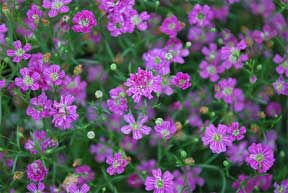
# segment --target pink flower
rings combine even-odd
[[[46,9],[50,9],[48,13],[48,16],[52,18],[57,16],[59,12],[60,13],[65,13],[69,12],[69,7],[65,5],[67,5],[73,0],[43,0],[42,6]]]
[[[107,102],[108,109],[113,113],[116,114],[121,115],[125,112],[126,112],[128,108],[126,96],[125,90],[121,87],[117,87],[115,88],[110,90],[109,92],[111,99],[108,99]]]
[[[125,134],[130,134],[132,131],[133,139],[138,140],[142,138],[143,134],[145,135],[149,135],[151,130],[151,128],[147,126],[143,125],[148,119],[148,117],[146,116],[140,115],[136,122],[132,114],[126,114],[128,115],[124,115],[124,120],[130,125],[126,125],[121,128],[121,132]]]
[[[168,61],[166,57],[167,55],[167,54],[166,50],[157,48],[154,48],[143,54],[143,58],[145,67],[150,70],[154,70],[160,75],[166,75],[170,73],[170,61]]]
[[[111,175],[120,174],[124,172],[126,165],[127,167],[128,161],[124,158],[123,157],[121,153],[115,153],[114,157],[110,156],[107,158],[106,163],[110,165],[107,169],[108,170],[106,170],[109,175]]]
[[[77,106],[72,104],[74,100],[74,97],[70,95],[65,95],[67,96],[62,95],[60,101],[61,102],[54,101],[53,108],[51,112],[51,113],[53,117],[52,124],[53,122],[54,126],[63,130],[69,129],[71,128],[71,124],[78,119],[79,116],[76,111],[77,110]]]
[[[27,188],[30,192],[31,193],[44,193],[45,185],[43,183],[39,182],[38,185],[37,185],[33,183],[28,184],[27,187]]]
[[[46,176],[47,176],[48,172],[48,171],[43,164],[42,161],[38,160],[35,161],[27,166],[27,171],[26,169],[28,179],[32,181],[39,182],[43,181]]]
[[[13,45],[14,45],[15,50],[8,49],[7,52],[7,56],[12,57],[13,57],[13,62],[19,63],[22,59],[27,60],[29,59],[31,55],[27,53],[27,52],[31,50],[31,47],[29,43],[26,43],[23,48],[22,45],[21,41],[17,40],[18,41],[14,41]]]
[[[65,76],[65,72],[62,70],[61,69],[59,65],[52,65],[50,66],[46,68],[45,68],[43,73],[44,77],[48,84],[53,85],[53,84],[57,86],[61,85]]]
[[[29,21],[31,21],[35,23],[38,23],[43,14],[44,13],[40,10],[39,9],[37,5],[33,4],[31,4],[31,8],[28,10],[26,14]]]
[[[30,103],[26,111],[27,115],[31,116],[33,118],[31,119],[37,120],[48,117],[50,116],[50,112],[52,103],[52,101],[48,99],[44,91],[43,93],[36,97],[30,99]]]
[[[151,71],[143,70],[140,68],[138,68],[138,72],[134,74],[130,74],[130,78],[123,84],[128,87],[129,87],[127,91],[128,96],[132,96],[133,99],[135,103],[139,103],[142,96],[147,97],[145,98],[151,99],[153,98],[152,94],[153,92],[160,93],[161,91],[161,77],[159,76],[153,76],[152,72]]]
[[[161,138],[166,140],[170,139],[173,135],[174,134],[176,133],[176,127],[174,123],[169,121],[163,121],[159,124],[157,124],[154,128],[157,133]]]
[[[178,20],[176,16],[172,15],[173,16],[170,16],[166,18],[165,19],[160,27],[161,32],[165,34],[169,35],[170,38],[175,38],[177,36],[177,32],[182,30],[183,26],[181,22]]]
[[[205,146],[209,146],[213,153],[219,153],[224,152],[227,150],[227,146],[229,146],[232,144],[232,140],[230,138],[227,134],[228,127],[225,125],[219,124],[217,127],[217,128],[212,124],[207,127],[206,128],[205,132],[202,138],[202,140]]]
[[[156,169],[151,171],[153,176],[148,176],[145,181],[145,189],[148,191],[152,191],[153,189],[153,193],[173,193],[173,184],[174,186],[173,179],[174,177],[169,171],[165,171],[162,175],[162,173],[161,169]]]
[[[245,132],[246,134],[246,128],[243,126],[239,128],[239,123],[237,122],[233,122],[228,128],[228,135],[229,133],[232,141],[237,140],[238,140],[238,141],[243,139],[244,137]]]
[[[171,83],[176,86],[182,89],[182,90],[186,90],[187,89],[192,85],[190,81],[190,75],[188,73],[178,72],[177,73],[173,78],[172,77]]]
[[[141,31],[145,31],[148,27],[148,21],[150,20],[150,16],[146,11],[141,13],[142,14],[138,14],[136,10],[132,9],[131,10],[129,14],[130,14],[131,21],[134,25],[134,27],[130,29],[130,32],[133,32],[135,27],[136,27]]]
[[[83,10],[81,11],[76,13],[73,18],[72,21],[73,23],[72,30],[76,32],[80,32],[87,33],[91,31],[93,27],[97,25],[97,22],[93,13],[94,12],[92,12],[88,10]]]
[[[216,82],[219,78],[219,74],[223,72],[224,70],[225,69],[220,66],[218,66],[216,62],[214,62],[208,63],[207,61],[203,60],[200,64],[200,76],[204,79],[205,79],[209,78],[211,82]]]
[[[223,99],[225,103],[232,104],[233,102],[233,98],[234,88],[236,84],[236,79],[232,78],[227,78],[229,79],[221,79],[219,83],[215,85],[215,97],[220,100],[221,99]]]
[[[252,168],[256,170],[260,173],[263,173],[267,171],[272,167],[275,160],[272,148],[267,145],[253,143],[253,144],[249,146],[248,151],[249,151],[249,155],[246,159],[246,161]]]
[[[194,24],[199,26],[202,27],[211,25],[211,22],[213,18],[213,12],[209,6],[207,5],[201,6],[200,4],[196,4],[193,9],[188,15],[189,21],[190,24]]]
[[[168,51],[166,52],[172,55],[172,57],[171,61],[176,63],[183,64],[184,62],[184,61],[183,57],[187,57],[189,54],[189,49],[183,47],[181,40],[180,40],[176,38],[172,38],[174,39],[169,39],[166,44],[164,49]]]
[[[237,69],[239,69],[243,67],[243,63],[247,61],[248,59],[248,55],[246,54],[241,54],[241,51],[245,50],[247,47],[245,40],[242,40],[234,46],[226,46],[222,47],[221,52],[221,58],[224,60],[223,65],[227,70],[233,66]]]
[[[23,78],[15,78],[15,85],[21,88],[21,90],[26,91],[29,89],[33,90],[34,91],[39,89],[39,87],[38,80],[40,79],[40,75],[36,72],[30,71],[30,69],[26,67],[20,69],[20,73],[22,77]]]
[[[280,56],[281,55],[276,54],[274,58],[273,57],[273,61],[277,64],[278,64],[277,69],[276,67],[276,72],[281,75],[285,74],[286,77],[288,77],[288,59],[285,59]]]
[[[277,80],[272,84],[274,89],[278,95],[288,95],[288,83],[284,81],[283,77],[279,77],[279,79]]]
[[[78,176],[78,184],[83,184],[88,183],[92,181],[93,181],[95,174],[89,165],[83,165],[81,166],[77,166],[79,167],[75,168],[75,172]]]
[[[2,89],[3,88],[6,86],[6,79],[2,79],[1,81],[0,79],[0,92]]]
[[[88,193],[90,189],[90,188],[87,184],[83,184],[79,190],[78,186],[75,184],[71,184],[73,185],[70,185],[67,192],[70,193]]]

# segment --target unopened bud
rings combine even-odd
[[[194,165],[195,164],[195,160],[191,157],[184,159],[184,163],[187,165]]]
[[[95,138],[95,134],[94,131],[89,131],[87,134],[88,139],[94,139]]]
[[[81,159],[78,159],[74,160],[74,161],[72,165],[73,167],[77,167],[81,165]]]
[[[14,181],[22,179],[23,175],[24,177],[24,172],[20,171],[15,171],[13,177],[13,179]]]
[[[209,110],[207,106],[203,106],[199,108],[201,109],[198,111],[202,114],[207,114]]]
[[[157,125],[161,125],[164,120],[161,118],[157,118],[155,121],[156,126]]]
[[[103,97],[103,92],[101,90],[97,90],[95,93],[95,97],[98,99]]]
[[[117,64],[113,63],[110,65],[110,69],[114,71],[115,70],[117,70]]]
[[[223,166],[225,167],[229,167],[230,166],[230,162],[226,160],[223,161]]]
[[[73,75],[78,75],[82,73],[83,69],[82,70],[82,65],[81,64],[77,65],[74,69],[73,73],[75,74]]]

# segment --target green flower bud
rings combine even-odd
[[[113,63],[110,65],[110,69],[114,71],[115,70],[117,70],[117,64]]]

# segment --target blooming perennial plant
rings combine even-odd
[[[155,193],[224,192],[252,193],[261,192],[288,193],[288,111],[288,0],[219,0],[215,1],[159,0],[36,0],[0,0],[0,193],[84,193],[151,192]]]

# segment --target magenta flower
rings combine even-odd
[[[200,64],[200,76],[204,79],[205,79],[209,78],[211,82],[216,82],[219,78],[219,74],[223,72],[224,70],[225,69],[221,67],[223,66],[218,66],[216,62],[214,62],[208,63],[207,61],[203,60]]]
[[[171,80],[171,84],[172,84],[182,89],[182,90],[186,90],[187,89],[192,85],[190,81],[190,75],[188,73],[178,72],[177,73]]]
[[[228,135],[229,133],[232,141],[237,140],[238,140],[238,141],[243,139],[244,137],[245,132],[246,134],[246,128],[243,126],[239,128],[239,123],[237,122],[233,122],[228,128]]]
[[[39,182],[43,181],[46,176],[47,176],[48,172],[48,171],[43,164],[42,161],[38,160],[35,161],[27,166],[27,171],[26,169],[28,179],[32,181]]]
[[[183,47],[181,40],[180,40],[176,38],[172,38],[174,39],[169,39],[166,44],[164,49],[168,51],[166,52],[172,55],[172,57],[171,61],[176,63],[183,64],[184,62],[184,61],[183,57],[187,57],[189,54],[189,49]]]
[[[117,87],[115,88],[110,90],[109,92],[111,99],[108,99],[107,102],[108,109],[113,113],[116,114],[121,115],[128,110],[128,108],[126,96],[125,90],[121,87]]]
[[[50,111],[52,103],[52,101],[48,99],[45,93],[46,92],[41,92],[43,93],[38,96],[30,99],[30,103],[28,107],[27,106],[26,114],[32,117],[32,119],[37,120],[51,116],[50,115]]]
[[[25,67],[21,69],[20,68],[20,73],[22,77],[23,78],[15,78],[15,85],[21,88],[22,91],[28,91],[26,90],[30,89],[34,91],[39,89],[39,86],[38,81],[40,78],[40,74],[39,74],[36,72],[30,71],[30,69],[26,67]]]
[[[90,189],[90,188],[87,184],[83,184],[79,189],[77,185],[77,184],[72,183],[74,184],[70,185],[67,192],[70,193],[88,193]]]
[[[139,115],[137,122],[134,118],[132,114],[126,114],[128,115],[124,115],[124,120],[130,125],[126,125],[122,127],[121,128],[121,132],[125,134],[129,134],[132,132],[133,139],[138,140],[142,138],[144,134],[145,135],[149,135],[151,130],[151,128],[147,126],[143,125],[148,120],[148,116]]]
[[[124,15],[123,15],[119,13],[116,13],[112,15],[108,15],[108,21],[107,28],[111,35],[111,36],[116,37],[124,33],[127,33],[130,29],[134,27],[133,23],[129,20],[125,19]]]
[[[196,4],[192,10],[189,14],[188,16],[189,20],[189,23],[192,24],[202,27],[206,26],[210,26],[213,18],[213,12],[209,6],[207,5],[201,6],[200,4]]]
[[[288,77],[288,59],[285,59],[280,56],[281,55],[276,54],[274,58],[273,57],[273,61],[277,64],[278,64],[277,69],[276,67],[276,72],[281,75],[285,74],[286,77]]]
[[[150,20],[150,16],[146,11],[141,13],[142,14],[138,14],[136,10],[132,9],[131,8],[129,15],[130,13],[131,22],[133,23],[134,27],[130,29],[130,32],[133,32],[135,27],[136,27],[141,31],[145,31],[148,27],[148,21]]]
[[[228,157],[228,158],[231,162],[235,163],[240,166],[241,165],[245,162],[246,159],[249,153],[248,153],[247,149],[247,145],[248,145],[247,141],[243,141],[238,144],[237,145],[233,144],[232,145],[228,147],[228,149],[226,153]]]
[[[43,0],[42,6],[46,9],[50,9],[48,13],[48,16],[52,18],[57,16],[60,13],[65,13],[69,12],[69,7],[65,5],[68,5],[73,0]]]
[[[152,94],[153,92],[160,93],[161,91],[161,77],[159,76],[153,76],[152,72],[151,71],[143,70],[140,68],[138,68],[138,72],[134,74],[130,74],[130,78],[123,84],[128,87],[129,87],[127,91],[128,96],[132,96],[133,99],[135,103],[139,103],[142,96],[147,97],[145,98],[151,99],[153,98]]]
[[[105,140],[102,138],[100,138],[100,142],[98,144],[92,145],[90,147],[90,153],[94,155],[95,155],[95,160],[99,163],[104,163],[107,158],[108,157],[109,157],[113,155],[113,153],[112,149],[108,146],[104,144]]]
[[[31,45],[28,43],[25,44],[23,48],[22,45],[22,44],[20,40],[16,40],[18,41],[14,41],[13,43],[15,50],[8,49],[6,53],[8,57],[13,57],[13,62],[19,63],[22,59],[27,60],[29,59],[31,55],[27,53],[27,52],[31,50]]]
[[[8,31],[8,27],[7,29],[6,24],[0,24],[0,45],[3,44],[5,44],[5,33]],[[2,50],[0,47],[0,52]]]
[[[81,166],[77,166],[79,167],[75,168],[75,172],[78,176],[78,184],[83,184],[88,183],[92,181],[93,181],[95,174],[89,165],[83,165]]]
[[[167,54],[166,50],[157,48],[155,48],[150,50],[146,53],[144,53],[142,59],[143,57],[145,67],[150,70],[154,70],[160,75],[166,75],[170,73],[170,62],[166,59]]]
[[[209,146],[213,153],[217,153],[225,152],[227,148],[228,145],[228,147],[232,144],[232,140],[230,138],[227,134],[228,127],[225,125],[219,124],[217,127],[217,128],[212,124],[207,127],[206,128],[204,135],[202,136],[202,140],[205,146]]]
[[[275,182],[274,185],[274,193],[287,193],[288,191],[288,179],[286,179],[282,181],[280,185]]]
[[[288,95],[288,83],[284,81],[283,77],[281,77],[272,84],[274,89],[275,90],[277,94],[282,95]]]
[[[161,169],[156,169],[151,171],[153,176],[148,176],[145,181],[145,189],[148,191],[152,191],[153,189],[153,193],[173,193],[173,187],[174,185],[173,180],[174,176],[168,171],[165,171],[162,175],[162,173]]]
[[[0,92],[2,89],[3,88],[6,86],[6,79],[2,79],[1,81],[0,79]]]
[[[87,33],[91,31],[93,27],[97,25],[97,22],[93,13],[94,12],[92,12],[88,10],[83,10],[81,11],[76,13],[73,18],[72,21],[73,23],[72,30],[76,32],[80,32]]]
[[[244,39],[234,46],[230,47],[231,46],[226,46],[222,47],[221,52],[221,58],[224,60],[223,65],[227,70],[233,66],[237,69],[239,69],[243,67],[243,63],[247,61],[248,59],[248,55],[246,54],[242,54],[241,51],[245,50],[247,46],[247,45]]]
[[[232,104],[233,102],[233,98],[234,88],[236,84],[236,79],[232,78],[227,78],[229,79],[221,79],[219,83],[215,85],[215,96],[218,100],[223,99],[225,103]]]
[[[51,112],[53,117],[52,124],[53,122],[54,126],[63,130],[69,129],[71,128],[71,124],[78,119],[79,116],[78,115],[76,111],[77,110],[77,106],[72,104],[74,100],[74,97],[70,95],[63,96],[62,94],[60,101],[61,102],[54,101],[53,107]]]
[[[44,193],[45,185],[43,183],[39,182],[38,185],[37,185],[33,183],[28,184],[27,187],[27,188],[30,192],[31,193]]]
[[[115,152],[114,157],[110,156],[107,158],[106,163],[110,165],[107,169],[108,170],[106,170],[109,175],[111,175],[120,174],[124,172],[126,165],[127,167],[128,161],[124,158],[123,157],[121,153],[116,153]]]
[[[272,148],[267,145],[253,143],[253,144],[249,146],[248,151],[249,151],[249,155],[246,159],[246,161],[252,168],[256,170],[260,173],[263,173],[269,170],[273,165],[275,160]]]
[[[40,10],[39,9],[37,5],[33,4],[31,4],[31,6],[29,10],[28,10],[26,14],[29,21],[31,21],[35,23],[38,23],[43,14],[44,13]]]
[[[173,135],[174,134],[176,133],[176,127],[174,123],[169,121],[162,121],[161,123],[156,125],[154,128],[156,132],[161,138],[166,140],[170,139]]]
[[[61,85],[65,76],[65,72],[63,71],[59,65],[52,65],[44,69],[43,76],[44,74],[44,78],[48,84],[52,85],[56,85],[57,86]]]
[[[182,23],[179,21],[175,15],[171,15],[173,16],[170,16],[166,18],[165,19],[160,27],[160,31],[165,34],[166,34],[171,38],[175,38],[177,35],[178,31],[181,31],[183,27]]]

